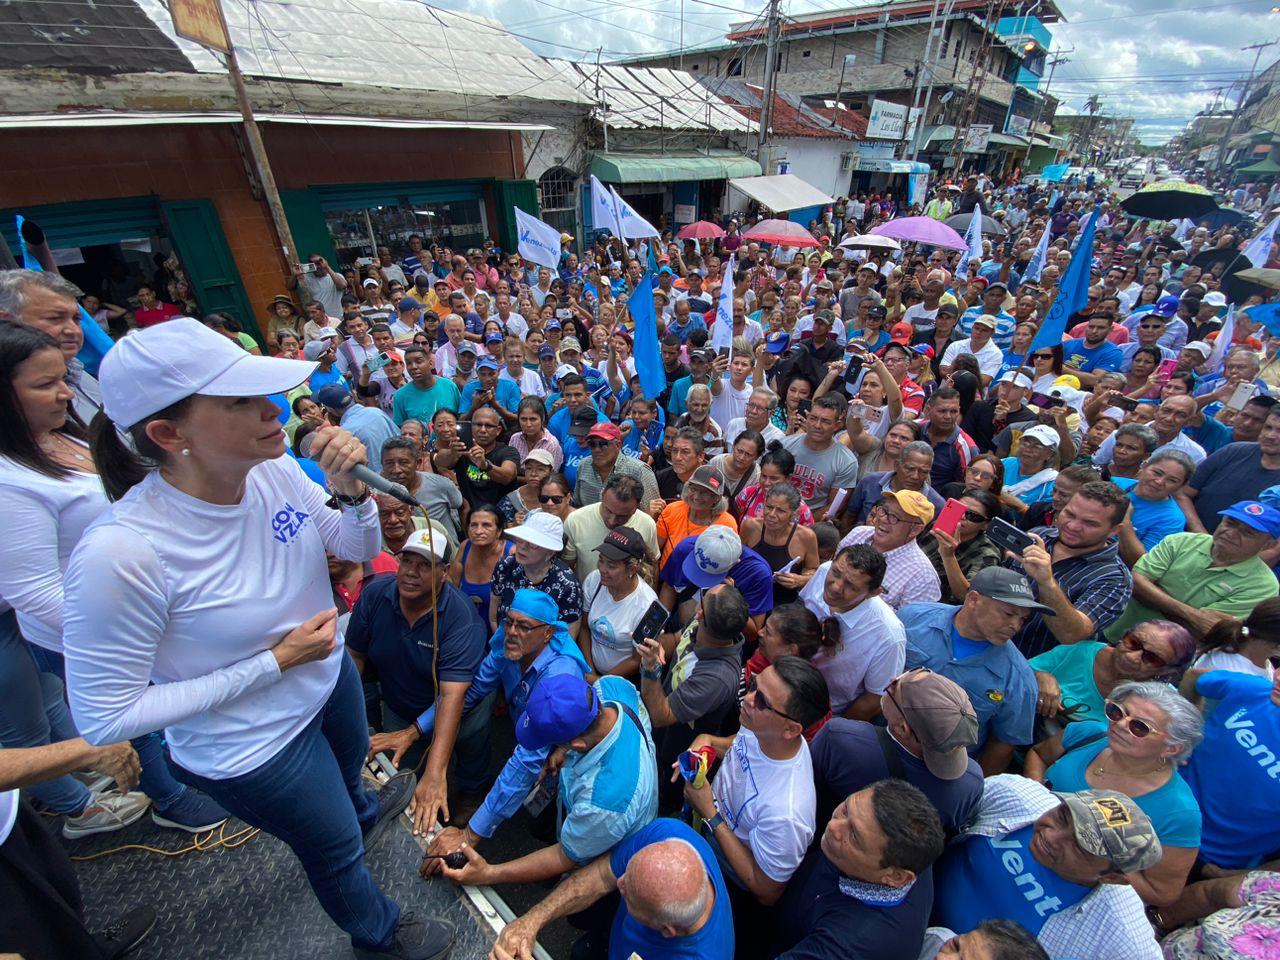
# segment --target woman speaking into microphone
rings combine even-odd
[[[378,889],[364,863],[365,847],[409,803],[413,777],[396,778],[375,794],[361,782],[368,741],[361,682],[337,632],[324,552],[357,562],[372,558],[380,549],[379,513],[367,487],[347,473],[367,458],[362,444],[340,427],[320,427],[311,450],[339,501],[340,510],[285,452],[285,436],[270,396],[304,383],[316,364],[254,356],[192,319],[180,318],[131,334],[111,349],[99,368],[104,407],[89,429],[93,454],[112,506],[87,530],[71,556],[66,579],[65,651],[69,698],[78,729],[93,744],[109,743],[164,729],[178,779],[206,792],[239,818],[279,838],[294,850],[323,909],[348,934],[359,957],[432,958],[446,955],[454,933],[447,921],[410,917]]]

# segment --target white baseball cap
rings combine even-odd
[[[399,552],[411,552],[439,562],[449,562],[450,538],[439,521],[430,520],[430,531],[426,528],[415,530],[410,534]]]
[[[1203,358],[1207,358],[1212,355],[1213,349],[1211,345],[1204,341],[1197,340],[1186,343],[1183,350],[1191,350],[1200,354]]]
[[[1030,378],[1016,370],[1009,370],[999,378],[999,382],[1011,382],[1014,386],[1028,389],[1032,387],[1032,382]]]
[[[700,534],[682,563],[682,571],[687,579],[701,589],[708,589],[724,581],[741,557],[743,545],[738,534],[729,527],[716,524],[709,527]]]
[[[509,538],[522,540],[537,546],[558,552],[564,550],[563,521],[554,514],[538,511],[527,515],[524,523],[507,529],[504,534]]]
[[[231,340],[192,318],[179,317],[135,332],[116,343],[100,363],[99,376],[104,411],[121,430],[129,428],[181,400],[197,394],[222,397],[255,397],[287,392],[305,381],[318,365],[314,362],[251,355]]]
[[[1205,295],[1202,302],[1220,307],[1227,305],[1227,298],[1221,291],[1211,291]]]
[[[1057,449],[1060,442],[1059,434],[1055,429],[1045,424],[1037,424],[1024,431],[1021,435],[1021,439],[1033,439],[1052,449]]]

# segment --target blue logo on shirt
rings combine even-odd
[[[286,501],[282,508],[275,513],[272,520],[274,539],[287,546],[295,541],[306,522],[310,519],[310,515],[294,507]]]

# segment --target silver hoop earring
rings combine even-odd
[[[181,451],[181,455],[185,457],[191,457],[191,450],[188,448],[183,448]]]

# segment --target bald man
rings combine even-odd
[[[595,958],[640,956],[647,958],[702,960],[732,960],[735,947],[732,913],[725,883],[711,847],[684,822],[660,817],[632,834],[611,851],[571,874],[543,900],[504,928],[492,949],[491,960],[531,960],[539,931],[551,921],[583,910],[616,891],[621,895],[608,937],[593,938],[585,955]]]

